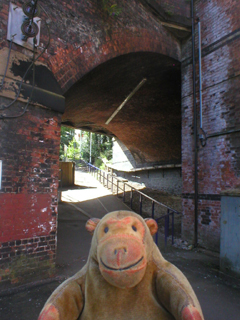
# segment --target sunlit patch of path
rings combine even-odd
[[[91,213],[87,211],[80,207],[81,203],[87,201],[96,199],[104,210],[106,214],[110,210],[103,203],[99,198],[111,195],[111,191],[103,187],[96,179],[86,172],[76,171],[75,174],[75,184],[83,188],[79,189],[62,191],[61,198],[62,201],[66,202],[72,206],[87,217],[90,218],[92,217]]]

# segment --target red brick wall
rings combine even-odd
[[[191,39],[183,44],[181,53],[181,43],[152,17],[138,1],[116,1],[122,9],[122,14],[116,19],[105,14],[97,1],[57,1],[40,1],[44,8],[41,12],[42,21],[40,50],[45,46],[48,40],[47,28],[44,22],[48,17],[46,11],[51,19],[51,41],[48,49],[40,59],[54,74],[64,93],[85,74],[105,61],[123,54],[141,51],[156,52],[178,60],[182,59],[182,140],[183,190],[183,235],[190,240],[193,236],[194,206],[194,163],[193,118]],[[55,254],[58,174],[58,157],[61,116],[55,112],[34,106],[30,106],[27,113],[23,117],[13,120],[0,120],[0,158],[3,162],[3,187],[0,193],[1,217],[1,266],[0,275],[2,280],[15,282],[19,280],[13,278],[14,268],[25,270],[27,265],[48,267],[54,260]],[[196,17],[200,17],[202,24],[203,66],[203,98],[204,128],[208,134],[228,129],[239,128],[239,53],[240,39],[238,35],[240,7],[239,1],[196,1]],[[215,250],[219,249],[220,192],[235,187],[240,183],[239,172],[240,151],[238,134],[209,139],[205,148],[199,147],[199,243]],[[0,4],[0,48],[8,47],[6,37],[9,1],[3,0]],[[174,6],[175,14],[188,14],[183,1],[161,1],[161,5]],[[18,51],[31,58],[31,53],[14,44],[13,51]],[[19,102],[19,110],[23,105]]]
[[[100,2],[90,1],[83,2],[69,1],[66,7],[66,2],[52,1],[50,6],[47,2],[45,7],[50,15],[53,22],[51,27],[52,35],[51,47],[48,51],[48,65],[56,77],[64,91],[67,89],[84,75],[98,65],[110,59],[120,55],[138,51],[148,51],[161,53],[172,57],[176,59],[180,59],[180,46],[178,41],[161,26],[158,24],[152,16],[147,14],[143,6],[138,1],[116,1],[122,12],[117,19],[110,17],[104,13]]]
[[[114,57],[132,52],[145,51],[155,52],[164,54],[180,61],[180,42],[154,19],[153,15],[148,13],[142,4],[135,0],[131,1],[123,0],[114,1],[122,11],[116,20],[115,16],[110,16],[104,12],[101,1],[60,1],[54,0],[50,2],[46,1],[38,2],[43,8],[40,15],[42,19],[41,30],[41,37],[39,49],[43,49],[48,41],[48,34],[45,21],[51,19],[51,22],[49,26],[51,39],[49,48],[40,59],[44,61],[55,76],[63,90],[65,91],[85,74],[100,64]],[[2,0],[0,6],[0,35],[2,39],[0,47],[8,46],[6,39],[9,2],[6,0]],[[184,7],[182,0],[180,4],[176,1],[176,10],[186,15],[186,10],[179,10]],[[25,53],[27,52],[20,47],[13,44],[13,49]],[[14,2],[22,7],[22,2]]]
[[[240,129],[239,113],[240,109],[240,97],[238,92],[239,84],[240,65],[239,54],[240,39],[238,35],[240,27],[240,23],[237,17],[240,13],[240,3],[233,1],[196,1],[195,12],[195,17],[201,19],[202,31],[202,64],[203,108],[203,128],[208,135],[228,130]],[[219,250],[220,236],[221,199],[220,195],[222,191],[235,188],[240,184],[239,149],[239,142],[240,134],[225,135],[208,139],[205,148],[199,144],[198,162],[199,192],[199,208],[198,212],[199,232],[199,244],[215,250]],[[191,41],[184,45],[184,51],[182,74],[182,133],[183,205],[184,212],[183,227],[183,233],[186,238],[192,239],[194,232],[193,222],[194,210],[193,200],[194,194],[194,152],[193,129],[192,65],[189,59],[191,52]],[[197,105],[199,108],[198,79],[197,73]],[[198,74],[198,58],[196,69]],[[196,37],[196,51],[198,42]]]
[[[37,106],[30,106],[27,113],[22,117],[17,119],[0,121],[0,158],[3,162],[3,174],[2,189],[0,193],[1,237],[0,275],[2,280],[14,282],[18,280],[11,278],[17,269],[22,270],[31,265],[35,258],[53,262],[55,251],[54,245],[56,228],[58,175],[58,157],[61,119],[59,114]],[[50,18],[50,45],[40,60],[53,74],[65,93],[75,82],[88,72],[105,61],[117,56],[131,52],[144,51],[157,52],[178,60],[180,59],[180,42],[164,29],[144,8],[138,1],[116,1],[122,9],[122,13],[117,20],[103,12],[100,1],[40,1],[39,4],[43,6],[40,15],[42,19],[40,44],[38,54],[45,47],[49,39],[45,21]],[[0,50],[10,46],[6,39],[9,5],[9,1],[3,0],[0,4]],[[22,75],[14,73],[11,57],[7,77],[11,80],[10,91],[15,93],[16,87],[13,80],[19,80]],[[12,43],[12,54],[19,53],[23,54],[25,59],[31,62],[32,52]],[[18,102],[15,106],[6,112],[11,115],[21,112],[24,103]],[[4,99],[6,92],[1,91],[1,102],[8,104],[9,100]],[[6,55],[0,61],[2,70],[4,70],[6,59]],[[14,62],[16,67],[21,56],[16,54]],[[15,1],[16,5],[22,6],[22,1]]]
[[[149,14],[139,1],[116,1],[122,11],[118,18],[110,17],[103,13],[100,0],[97,5],[95,1],[77,3],[72,1],[67,2],[52,1],[51,5],[46,2],[45,7],[52,20],[51,29],[51,45],[44,57],[47,61],[48,66],[52,71],[66,95],[66,110],[62,120],[74,125],[73,117],[77,124],[82,122],[93,123],[104,127],[124,142],[134,155],[140,167],[143,163],[154,164],[160,161],[166,163],[179,162],[181,158],[180,138],[181,134],[180,123],[180,93],[175,90],[175,82],[171,87],[172,91],[166,100],[159,90],[159,95],[155,97],[156,101],[154,108],[159,112],[151,116],[146,107],[145,101],[151,101],[152,95],[151,90],[154,86],[145,94],[143,88],[138,92],[140,101],[136,101],[137,94],[132,98],[130,103],[138,106],[137,110],[128,115],[128,119],[123,119],[122,123],[111,123],[107,126],[105,122],[109,116],[122,102],[124,98],[134,88],[135,82],[124,91],[120,97],[114,96],[113,102],[98,102],[98,109],[87,101],[86,108],[80,110],[84,99],[83,95],[79,95],[80,90],[76,89],[77,97],[71,92],[70,98],[68,89],[72,90],[78,80],[84,81],[83,77],[98,66],[114,58],[132,53],[156,53],[174,59],[171,66],[181,58],[180,49],[180,42],[155,19],[153,15]],[[162,116],[161,109],[168,110],[166,118]],[[156,148],[157,141],[161,141],[161,150]],[[142,118],[148,118],[149,122],[142,123]],[[151,121],[151,133],[147,128]],[[170,112],[170,104],[173,111],[177,108],[177,112]],[[173,117],[176,113],[176,120],[168,119]],[[146,56],[146,60],[151,60],[151,56]],[[140,124],[136,116],[139,112]],[[159,84],[162,89],[165,84]],[[165,126],[168,126],[168,130],[164,130]],[[172,98],[176,93],[176,99]],[[76,113],[81,117],[75,117]],[[136,121],[132,122],[133,116]],[[178,100],[178,104],[173,100]]]
[[[17,194],[13,193],[0,193],[1,227],[1,241],[4,242],[20,239],[28,238],[52,233],[56,231],[56,218],[52,218],[51,205],[52,207],[51,195],[47,194],[39,194],[33,193],[27,194],[21,193]]]
[[[181,15],[186,17],[190,17],[190,1],[182,0],[177,1],[175,0],[159,0],[155,2],[157,2],[163,7],[170,16],[174,14],[175,15]]]
[[[25,115],[16,119],[0,120],[0,158],[2,162],[2,188],[0,192],[0,278],[2,284],[10,282],[14,283],[21,281],[26,268],[42,270],[43,267],[48,274],[51,265],[55,263],[56,246],[57,212],[57,196],[59,165],[60,115],[52,111],[34,106],[29,106]],[[14,112],[26,104],[19,102]],[[6,104],[11,101],[2,97],[1,101]],[[25,282],[31,275],[24,274]]]

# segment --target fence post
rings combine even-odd
[[[170,212],[168,208],[167,213],[167,218],[166,216],[167,220],[167,238],[169,235],[169,221],[170,223],[169,218]]]
[[[113,194],[113,176],[112,174],[111,185],[111,191]]]
[[[125,182],[123,182],[123,202],[125,202]]]

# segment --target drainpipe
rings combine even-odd
[[[194,118],[194,154],[195,166],[194,175],[195,181],[194,185],[195,191],[195,196],[194,198],[195,202],[194,229],[194,246],[197,247],[198,243],[198,142],[197,121],[197,116],[196,95],[196,82],[195,61],[195,32],[194,11],[194,0],[191,0],[191,8],[192,30],[192,49],[193,71],[193,96]]]
[[[198,43],[199,63],[199,103],[200,121],[199,126],[202,131],[203,129],[202,112],[202,59],[201,36],[201,23],[199,19],[198,22]],[[201,140],[201,137],[200,138]]]

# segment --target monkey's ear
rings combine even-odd
[[[155,235],[158,230],[158,226],[156,221],[155,220],[150,218],[146,218],[145,221],[145,222],[147,225],[150,231],[151,235]]]
[[[86,222],[86,226],[85,226],[87,231],[88,231],[92,236],[96,227],[100,221],[100,219],[96,218],[92,218],[90,219]]]

